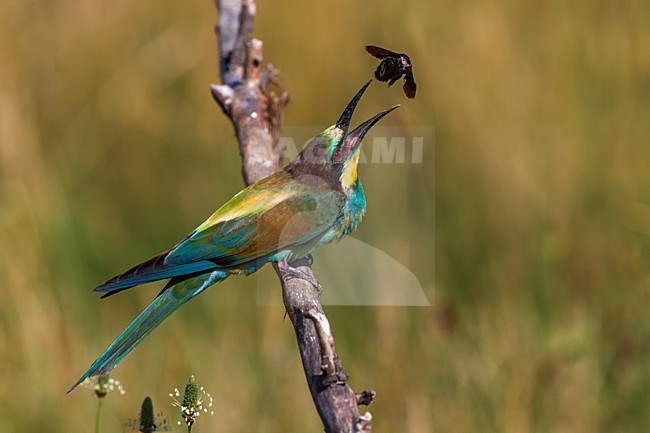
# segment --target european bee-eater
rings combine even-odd
[[[367,82],[349,103],[336,124],[326,129],[308,143],[305,147],[284,169],[244,189],[222,206],[202,224],[174,247],[138,265],[98,286],[94,290],[109,296],[137,285],[163,279],[170,279],[161,292],[112,343],[89,368],[69,392],[88,377],[107,374],[139,344],[142,340],[179,307],[212,285],[234,274],[251,274],[268,262],[276,262],[284,272],[303,278],[305,274],[290,265],[292,261],[305,256],[321,245],[338,240],[355,229],[365,213],[366,201],[363,188],[357,173],[361,141],[372,126],[397,106],[379,113],[348,133],[348,129],[354,109],[370,82]]]

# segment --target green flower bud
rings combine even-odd
[[[151,398],[148,395],[144,400],[141,407],[140,418],[140,422],[139,431],[143,433],[151,433],[155,431],[156,427],[153,410],[153,406]]]
[[[192,374],[188,379],[186,385],[183,400],[183,406],[187,408],[194,407],[198,406],[198,386],[196,382],[195,378]]]
[[[192,374],[187,381],[182,400],[180,399],[181,395],[176,387],[173,393],[168,394],[172,399],[172,405],[180,408],[182,419],[188,427],[188,432],[191,432],[192,426],[201,413],[206,413],[213,414],[212,408],[213,404],[213,400],[209,393],[203,387],[199,387],[193,375]],[[179,426],[182,421],[178,421]]]

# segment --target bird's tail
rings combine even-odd
[[[107,374],[123,359],[149,334],[171,314],[188,301],[213,284],[226,278],[228,273],[222,270],[200,275],[171,285],[161,292],[112,343],[89,368],[84,374],[71,388],[68,393],[72,391],[87,378],[94,376]]]

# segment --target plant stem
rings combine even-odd
[[[95,431],[95,433],[100,433],[101,416],[103,404],[103,398],[98,398],[98,402],[96,414]]]

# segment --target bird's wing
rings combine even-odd
[[[181,265],[208,260],[221,268],[237,266],[264,257],[291,246],[305,243],[320,235],[332,225],[341,214],[345,201],[344,194],[326,187],[305,184],[294,179],[283,171],[275,176],[246,189],[232,199],[216,212],[183,241],[171,250],[164,260],[169,265]]]
[[[394,52],[387,49],[372,45],[367,45],[366,47],[366,51],[370,54],[377,58],[382,59],[389,57],[395,57],[399,56],[399,54]]]
[[[180,280],[189,275],[194,275],[214,269],[234,267],[270,255],[291,245],[305,243],[317,237],[333,224],[341,213],[345,202],[345,194],[323,187],[310,185],[297,181],[285,172],[279,172],[243,190],[225,204],[181,242],[171,249],[140,264],[98,286],[93,290],[105,293],[105,297],[137,285],[168,278],[176,278]]]

